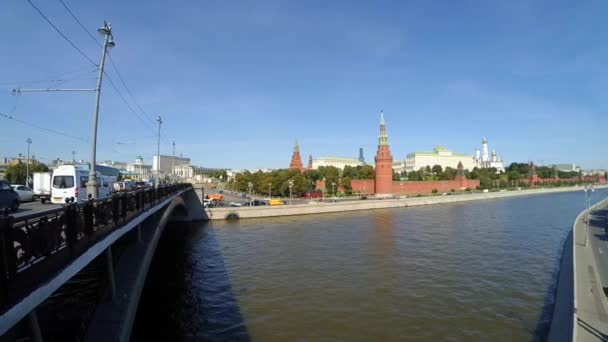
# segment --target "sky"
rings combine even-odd
[[[608,168],[606,150],[608,66],[608,1],[547,1],[517,0],[493,1],[199,1],[63,1],[100,43],[102,39],[96,32],[104,20],[111,23],[116,46],[109,52],[129,90],[125,89],[109,60],[105,68],[119,92],[104,78],[99,116],[97,160],[134,161],[139,154],[149,163],[156,152],[157,115],[162,117],[160,154],[171,154],[174,140],[176,154],[190,157],[194,165],[227,168],[288,168],[295,138],[303,158],[324,156],[356,157],[361,146],[367,160],[372,161],[377,147],[379,112],[384,110],[391,151],[395,160],[404,159],[409,152],[430,150],[440,144],[457,153],[473,154],[484,136],[505,162],[574,163],[585,168]],[[0,157],[27,153],[26,138],[32,138],[31,153],[44,162],[59,158],[90,160],[94,92],[39,92],[11,94],[13,88],[95,88],[96,68],[53,29],[26,0],[3,0],[0,5],[0,25],[4,31],[0,60],[0,112],[15,119],[0,118]],[[57,0],[30,0],[86,55],[98,64],[102,51]]]

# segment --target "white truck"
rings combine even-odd
[[[33,201],[39,199],[42,204],[46,203],[51,197],[51,172],[33,172]]]

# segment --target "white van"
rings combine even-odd
[[[88,200],[88,194],[86,184],[89,179],[89,172],[88,167],[84,167],[76,165],[62,165],[53,171],[52,180],[51,199],[52,203],[66,203],[66,198],[74,198],[74,202],[82,202]],[[104,176],[101,172],[96,171],[98,186],[99,198],[107,197],[111,195],[114,181],[115,183],[116,177],[110,176]]]

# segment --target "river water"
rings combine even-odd
[[[551,317],[554,290],[563,243],[577,214],[585,208],[583,191],[419,207],[265,219],[169,226],[163,236],[149,275],[138,312],[133,339],[276,341],[299,340],[314,341],[337,340],[359,341],[372,340],[454,340],[512,341],[543,340]],[[592,201],[596,202],[608,195],[604,189],[593,193]]]

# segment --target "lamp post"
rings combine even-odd
[[[335,182],[330,183],[332,184],[332,192],[333,200],[335,203]]]
[[[250,206],[252,206],[253,199],[252,196],[253,183],[252,182],[248,182],[249,193],[250,201]]]
[[[271,189],[272,183],[268,183],[269,187],[269,199],[272,199],[272,194]]]
[[[584,190],[586,197],[586,202],[585,200],[586,206],[586,221],[585,242],[585,247],[586,245],[588,236],[589,226],[590,205],[590,203],[591,193],[595,190],[593,184],[589,184],[584,186]]]
[[[288,182],[289,186],[290,196],[290,205],[293,204],[292,193],[292,188],[294,183],[293,180],[289,180]]]
[[[29,160],[30,150],[30,146],[32,142],[31,138],[28,137],[26,141],[28,145],[27,150],[26,169],[26,186],[29,187]]]
[[[157,171],[156,188],[160,187],[159,186],[160,180],[160,164],[161,166],[160,158],[161,160],[160,151],[160,138],[161,126],[163,122],[161,116],[159,115],[156,121],[158,122],[158,126],[157,145]]]
[[[95,107],[93,115],[92,141],[91,148],[91,152],[89,172],[89,179],[86,185],[88,194],[91,194],[93,199],[98,197],[98,184],[96,178],[95,166],[96,162],[96,151],[97,131],[99,107],[100,98],[102,81],[105,61],[107,50],[115,45],[111,31],[111,25],[104,22],[103,26],[97,31],[104,36],[104,43],[102,49],[102,53],[97,82],[97,85],[95,89],[96,94]]]

